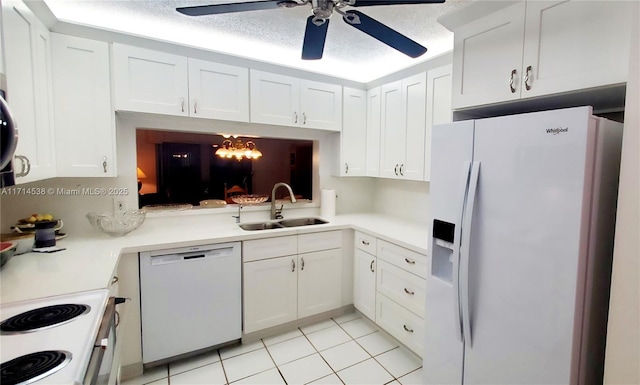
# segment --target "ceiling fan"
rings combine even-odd
[[[325,43],[329,20],[334,11],[342,16],[344,22],[389,46],[413,58],[419,57],[426,52],[427,48],[372,18],[358,11],[345,7],[360,7],[386,5],[421,4],[430,3],[444,3],[446,0],[260,0],[254,1],[223,4],[217,4],[176,8],[178,12],[190,16],[199,16],[280,8],[291,8],[301,6],[310,5],[313,13],[307,20],[302,52],[302,60],[316,60],[322,58]]]

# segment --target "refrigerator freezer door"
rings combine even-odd
[[[577,278],[580,270],[582,242],[586,242],[582,220],[585,204],[585,177],[588,142],[594,131],[589,107],[562,110],[479,120],[475,122],[474,161],[481,163],[471,234],[469,265],[470,322],[472,343],[465,346],[464,367],[464,384],[569,384],[571,377]]]
[[[473,153],[474,121],[467,121],[435,126],[432,132],[431,204],[435,228],[429,242],[429,253],[432,257],[426,279],[425,340],[423,358],[424,384],[462,384],[463,358],[462,323],[459,305],[458,286],[458,268],[462,213]]]

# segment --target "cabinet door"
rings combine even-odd
[[[300,125],[303,127],[329,130],[334,131],[341,131],[342,127],[342,86],[301,79],[300,82],[300,112],[301,110]]]
[[[188,87],[187,58],[156,51],[118,44],[113,44],[113,57],[115,100],[115,109],[119,110],[185,116],[189,114],[188,97]]]
[[[398,171],[402,179],[413,180],[424,180],[424,174],[425,139],[426,119],[426,73],[421,73],[402,80],[402,104],[404,107],[404,117],[405,127],[404,142],[401,148],[402,154]]]
[[[298,277],[298,318],[302,318],[327,311],[339,308],[341,306],[342,280],[341,268],[342,264],[341,259],[341,249],[326,250],[298,255],[299,266]]]
[[[526,29],[522,70],[529,77],[521,92],[522,97],[530,97],[620,83],[624,83],[628,75],[629,52],[631,31],[632,2],[620,1],[607,2],[591,1],[532,1],[527,3],[526,18]]]
[[[366,176],[378,177],[380,174],[380,141],[381,119],[381,90],[379,86],[375,88],[367,91],[367,111],[366,154]]]
[[[458,109],[473,106],[519,99],[522,77],[521,68],[523,47],[525,8],[527,2],[522,1],[484,17],[478,19],[455,30],[454,36],[453,81],[453,108]],[[509,85],[512,77],[514,82]]]
[[[427,110],[426,114],[427,118],[425,135],[424,178],[425,181],[430,181],[431,155],[431,134],[433,125],[448,123],[452,121],[451,95],[452,85],[452,65],[448,65],[427,71]]]
[[[249,74],[247,68],[238,67],[195,59],[188,58],[190,110],[190,116],[226,120],[249,122]]]
[[[282,257],[243,263],[244,332],[249,333],[295,320],[297,316],[297,272],[298,268],[295,255],[290,257]]]
[[[22,2],[9,0],[2,3],[3,21],[3,29],[5,48],[7,87],[7,97],[18,126],[19,138],[15,154],[14,168],[17,177],[15,182],[23,183],[55,177],[55,147],[52,119],[51,102],[51,68],[50,35],[48,30]]]
[[[109,65],[109,43],[53,33],[52,37],[53,67],[53,82],[56,135],[57,175],[65,177],[112,177],[117,175],[114,113],[111,107],[110,74]]]
[[[362,90],[353,89],[345,87],[343,100],[344,106],[343,121],[343,125],[341,137],[341,151],[340,176],[364,176],[366,173],[367,127],[367,92]]]
[[[250,105],[251,115],[251,122],[289,126],[299,126],[302,118],[299,108],[300,93],[299,83],[299,79],[287,76],[254,70],[250,70],[250,91],[251,101]]]
[[[381,86],[381,114],[380,139],[379,176],[387,178],[399,178],[398,169],[404,156],[405,135],[406,135],[404,110],[402,102],[402,82],[398,81]]]
[[[354,306],[367,317],[375,322],[376,278],[376,267],[377,269],[376,257],[369,254],[361,250],[356,249],[354,255],[354,277],[353,300]]]

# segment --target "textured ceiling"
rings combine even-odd
[[[359,10],[418,42],[428,48],[428,53],[416,59],[410,58],[345,24],[335,12],[330,22],[323,59],[316,61],[304,61],[300,59],[306,19],[312,13],[309,6],[194,17],[186,16],[175,11],[175,7],[230,3],[242,1],[221,0],[44,0],[58,20],[142,36],[257,60],[301,69],[361,82],[367,82],[418,63],[453,49],[453,34],[436,22],[437,17],[467,4],[470,0],[448,0],[443,4],[400,5],[359,8]]]

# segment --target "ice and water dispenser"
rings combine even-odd
[[[454,246],[455,232],[455,224],[435,219],[434,218],[433,227],[432,261],[431,274],[434,276],[446,282],[451,283],[453,282],[453,264],[454,250],[458,249]]]

